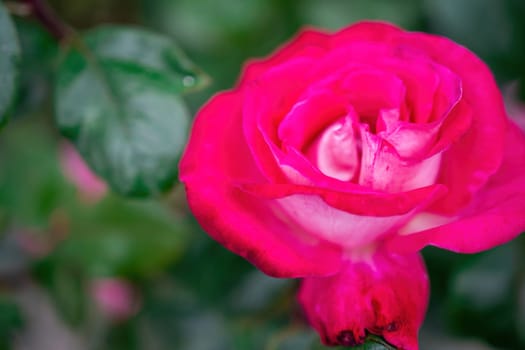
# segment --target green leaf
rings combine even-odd
[[[161,270],[181,256],[185,248],[186,234],[189,227],[185,221],[176,219],[158,203],[148,201],[135,203],[119,198],[109,196],[89,211],[84,210],[71,216],[71,235],[56,249],[56,259],[63,264],[77,267],[84,271],[91,276],[113,276],[146,277]]]
[[[106,180],[117,193],[132,196],[146,196],[161,193],[170,188],[176,178],[178,161],[184,147],[189,126],[189,114],[180,95],[203,86],[206,82],[206,77],[187,60],[170,40],[162,36],[139,29],[115,27],[100,27],[89,32],[69,50],[59,68],[55,93],[56,120],[62,133],[74,142],[82,155],[95,172]]]
[[[176,93],[186,92],[202,88],[208,84],[208,77],[186,57],[179,47],[174,44],[172,40],[164,36],[137,28],[128,28],[112,26],[103,26],[90,31],[84,38],[85,43],[93,52],[103,65],[113,65],[126,67],[131,70],[135,70],[146,77],[150,77],[155,83],[164,84],[166,88],[171,89]]]
[[[19,44],[14,25],[5,7],[1,1],[0,3],[0,124],[4,124],[6,120],[8,112],[12,104],[16,89],[18,70],[18,64],[20,53]]]

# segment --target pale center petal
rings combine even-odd
[[[352,119],[347,116],[331,125],[323,131],[319,137],[307,148],[306,155],[310,160],[322,173],[333,178],[344,181],[349,181],[353,179],[358,172],[360,166],[357,140]]]
[[[321,198],[302,194],[296,194],[274,200],[276,213],[283,215],[282,219],[288,222],[298,232],[304,232],[311,235],[341,245],[349,255],[369,252],[370,246],[381,237],[390,233],[404,226],[414,213],[414,210],[403,214],[384,217],[356,215],[334,208],[324,202]],[[358,248],[365,250],[356,250]]]

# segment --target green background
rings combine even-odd
[[[186,207],[182,188],[177,183],[168,193],[176,168],[150,168],[142,162],[140,149],[132,156],[141,166],[124,170],[108,166],[129,155],[107,152],[105,135],[98,128],[119,130],[118,108],[100,102],[88,91],[86,96],[69,96],[68,74],[90,74],[81,58],[64,41],[60,44],[25,12],[21,2],[6,2],[12,13],[20,46],[18,91],[12,103],[6,103],[7,87],[0,94],[0,116],[9,112],[10,120],[0,134],[0,349],[79,350],[157,349],[210,350],[249,349],[280,350],[322,349],[317,336],[304,322],[294,296],[298,281],[271,279],[214,242],[199,228]],[[81,32],[99,27],[88,43],[98,56],[96,34],[103,24],[136,26],[169,36],[200,70],[189,63],[178,66],[159,66],[146,75],[131,63],[123,66],[104,60],[103,73],[116,82],[117,94],[124,109],[145,109],[136,119],[161,123],[149,115],[148,106],[129,105],[138,91],[119,91],[119,79],[156,80],[150,91],[165,111],[177,110],[177,119],[157,129],[172,128],[180,134],[175,140],[182,148],[190,117],[216,91],[233,87],[247,58],[266,56],[306,25],[334,30],[364,18],[387,20],[409,29],[442,34],[470,48],[489,64],[502,88],[525,79],[525,2],[521,0],[81,0],[49,0],[50,4],[65,21]],[[459,255],[429,247],[424,250],[432,285],[430,308],[421,333],[421,349],[484,350],[525,348],[525,236],[496,249],[478,255]],[[116,181],[110,185],[119,192],[140,197],[153,192],[153,199],[128,199],[112,193],[96,204],[81,201],[74,186],[66,180],[59,165],[59,147],[63,140],[56,126],[56,109],[61,131],[76,142],[97,172]],[[133,285],[137,310],[128,320],[112,320],[97,310],[89,286],[99,278],[118,277]],[[82,97],[85,106],[116,114],[114,124],[97,126],[78,139],[85,114],[74,120],[71,112]],[[192,93],[180,85],[181,78],[190,74],[198,85],[202,79],[211,81],[208,87]],[[170,88],[181,94],[177,107],[167,104],[157,92]],[[155,161],[177,164],[159,149]],[[367,349],[385,349],[378,345],[370,345]],[[0,41],[7,32],[0,27]],[[0,60],[0,66],[14,63]],[[176,52],[176,61],[185,62]],[[123,53],[133,59],[133,51]],[[144,180],[158,175],[154,182]],[[138,138],[149,136],[137,132]]]

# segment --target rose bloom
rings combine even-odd
[[[248,62],[235,89],[215,95],[198,113],[180,167],[180,177],[186,188],[189,205],[205,231],[230,250],[242,256],[273,277],[303,277],[298,297],[306,316],[325,344],[353,346],[362,343],[368,333],[379,335],[400,349],[418,349],[417,334],[426,310],[429,290],[427,274],[419,252],[424,246],[431,245],[463,253],[475,253],[506,242],[525,230],[525,136],[507,117],[499,90],[488,67],[469,50],[445,38],[429,34],[407,32],[387,23],[361,22],[332,34],[308,28],[268,58]]]

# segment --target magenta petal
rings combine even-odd
[[[212,180],[207,180],[187,182],[186,185],[188,202],[196,218],[206,232],[225,247],[248,260],[265,273],[274,277],[284,277],[291,278],[309,276],[320,276],[333,274],[340,269],[342,252],[339,246],[324,241],[302,236],[295,232],[294,224],[281,219],[282,214],[277,213],[261,199],[252,196],[240,190]]]
[[[362,149],[361,170],[359,180],[359,184],[379,190],[393,193],[403,191],[407,191],[432,185],[434,183],[440,168],[441,155],[437,154],[426,159],[422,159],[415,163],[408,163],[404,161],[393,147],[382,139],[381,135],[376,135],[369,132],[366,126],[362,126],[361,131]],[[407,143],[419,141],[423,141],[420,134],[419,137],[409,136],[405,133],[403,141]]]
[[[418,212],[424,209],[427,204],[436,198],[446,194],[446,188],[438,184],[410,191],[395,193],[389,193],[373,190],[358,186],[354,187],[352,191],[346,192],[339,191],[303,185],[285,184],[254,184],[245,183],[239,184],[239,188],[258,197],[270,199],[277,199],[287,197],[295,194],[316,195],[320,197],[329,205],[333,207],[356,215],[386,217],[406,214],[411,211]]]
[[[423,261],[418,254],[404,255],[388,255],[378,252],[367,260],[356,262],[349,262],[341,272],[333,276],[321,278],[304,278],[298,296],[299,301],[310,323],[319,333],[324,344],[333,345],[355,346],[363,343],[367,332],[382,336],[390,343],[403,350],[418,350],[417,334],[425,314],[429,292],[428,280]]]
[[[434,206],[435,210],[444,213],[452,213],[468,204],[475,192],[484,186],[489,177],[497,170],[501,162],[506,117],[501,95],[490,69],[477,57],[467,49],[446,38],[424,33],[406,32],[390,24],[377,22],[360,22],[335,34],[330,41],[330,47],[340,47],[364,40],[369,46],[373,41],[389,47],[410,49],[415,55],[420,54],[445,67],[461,79],[463,90],[463,99],[472,109],[472,121],[468,130],[443,156],[443,165],[438,181],[450,188],[449,194]],[[469,118],[463,118],[457,123],[451,123],[452,135],[446,139],[455,139],[470,122]]]
[[[307,79],[304,73],[313,63],[308,59],[296,59],[279,66],[275,67],[248,85],[243,89],[242,124],[243,132],[248,146],[258,167],[267,178],[274,182],[280,182],[284,181],[283,175],[271,151],[272,147],[279,143],[278,134],[278,127],[282,120],[292,108],[307,83]],[[303,79],[296,78],[299,73]]]
[[[428,245],[432,245],[458,252],[467,253],[473,253],[482,251],[504,243],[512,239],[525,230],[525,135],[516,125],[510,124],[507,133],[504,159],[500,168],[489,180],[486,185],[477,195],[468,207],[463,210],[458,216],[448,219],[450,223],[419,232],[396,237],[389,244],[389,248],[393,251],[417,251]]]
[[[501,163],[505,133],[506,115],[500,91],[489,68],[469,50],[445,38],[421,33],[407,33],[400,37],[398,43],[411,46],[425,52],[435,60],[455,73],[460,77],[463,89],[463,101],[468,104],[472,113],[472,121],[462,120],[452,122],[443,128],[454,132],[456,128],[464,128],[466,124],[470,124],[466,133],[444,153],[442,169],[438,181],[446,185],[450,190],[448,195],[435,205],[434,209],[443,213],[452,213],[468,204],[478,190],[482,188]]]
[[[358,135],[356,135],[354,118],[346,117],[325,129],[312,144],[308,149],[306,154],[313,164],[325,175],[343,181],[348,181],[352,180],[359,169],[358,139]]]
[[[350,253],[373,245],[379,240],[394,234],[411,220],[413,216],[424,210],[430,201],[441,194],[443,190],[439,185],[395,195],[386,195],[382,193],[368,193],[362,192],[344,193],[320,189],[313,187],[285,184],[281,185],[271,184],[266,185],[260,184],[239,184],[239,188],[257,198],[263,198],[274,199],[269,204],[289,226],[288,227],[294,234],[334,243]]]
[[[346,112],[347,102],[343,96],[339,96],[327,89],[313,93],[296,103],[283,119],[278,128],[278,137],[281,142],[298,150],[302,150],[307,145],[312,142],[317,135],[324,129],[340,117],[344,116]]]
[[[229,249],[247,259],[267,274],[278,277],[295,277],[333,274],[339,270],[341,262],[341,248],[329,243],[311,238],[307,240],[295,234],[287,222],[282,220],[267,204],[268,200],[257,198],[233,185],[234,181],[262,181],[263,177],[252,158],[242,134],[240,96],[235,91],[216,95],[199,113],[195,121],[189,142],[180,164],[180,178],[186,187],[188,202],[197,220],[208,234]],[[225,148],[232,152],[224,152]]]
[[[242,128],[242,96],[238,91],[220,93],[214,96],[199,112],[194,122],[190,137],[179,166],[180,180],[185,183],[192,181],[194,177],[246,180],[247,181],[261,181],[265,179],[258,169],[246,144]],[[225,149],[234,150],[233,157],[231,152],[224,152]]]
[[[347,97],[353,108],[361,118],[362,121],[366,121],[373,127],[375,127],[375,121],[380,110],[383,109],[396,109],[400,110],[405,98],[406,89],[402,81],[392,73],[376,69],[366,69],[362,68],[353,72],[349,72],[340,85],[340,94]]]

